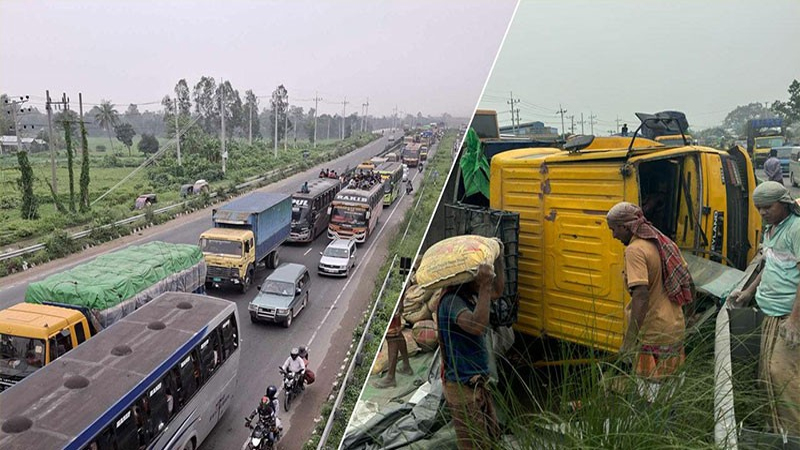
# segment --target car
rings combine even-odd
[[[209,192],[209,183],[205,180],[201,179],[192,184],[185,184],[181,186],[180,192],[182,197],[186,197],[190,195],[206,193]]]
[[[403,170],[402,181],[404,181],[404,182],[408,180],[408,177],[409,169],[407,164],[403,163],[402,166]]]
[[[327,246],[323,252],[320,252],[321,257],[318,266],[318,273],[322,275],[348,276],[356,261],[356,244],[355,240],[347,239],[335,239]]]
[[[280,323],[286,328],[290,327],[293,320],[308,304],[309,296],[310,275],[308,269],[303,264],[289,263],[283,263],[268,276],[258,288],[258,295],[249,303],[248,308],[252,322],[269,322]]]

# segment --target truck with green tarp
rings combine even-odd
[[[207,267],[200,248],[194,245],[151,242],[143,245],[133,246],[100,256],[89,262],[50,276],[41,281],[31,283],[26,290],[25,301],[0,311],[0,391],[12,385],[42,366],[51,362],[92,336],[113,324],[162,293],[169,291],[203,293]]]

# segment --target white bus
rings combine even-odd
[[[119,450],[160,449],[194,450],[203,442],[232,401],[237,378],[239,359],[238,317],[235,302],[194,294],[169,292],[161,295],[106,330],[60,357],[56,363],[47,365],[0,395],[0,449],[19,449]]]

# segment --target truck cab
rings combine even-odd
[[[252,230],[228,228],[213,228],[201,234],[199,243],[207,264],[206,286],[225,283],[239,286],[250,285],[254,274],[255,256],[254,235]]]
[[[20,303],[0,311],[0,391],[4,390],[45,365],[53,361],[90,337],[91,333],[87,318],[78,310],[47,305]]]

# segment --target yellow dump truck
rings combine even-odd
[[[495,155],[491,160],[490,205],[494,209],[518,212],[520,216],[518,289],[519,301],[518,331],[535,336],[544,335],[609,351],[617,351],[622,341],[624,326],[624,307],[631,300],[623,282],[623,245],[614,239],[606,223],[605,214],[616,202],[627,201],[641,205],[654,225],[674,240],[682,250],[720,263],[743,269],[754,255],[760,237],[761,219],[749,199],[755,180],[751,162],[744,148],[735,147],[726,152],[706,147],[692,146],[666,147],[654,140],[644,138],[580,136],[566,143],[565,148],[532,148],[512,150]]]

